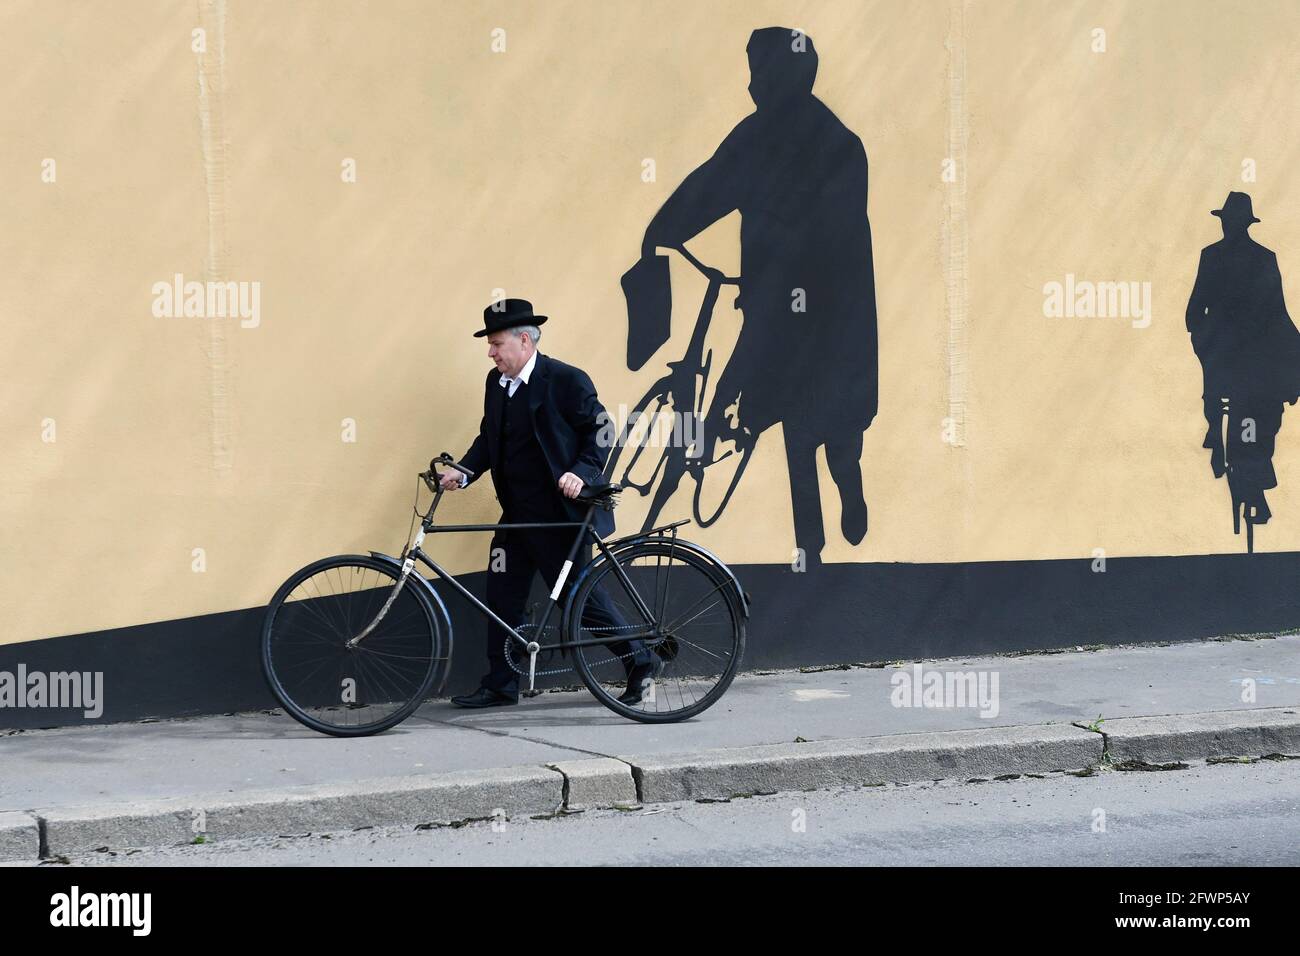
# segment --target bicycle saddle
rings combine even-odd
[[[586,485],[577,496],[577,500],[588,501],[598,501],[610,498],[623,490],[619,483],[606,483],[602,484]]]

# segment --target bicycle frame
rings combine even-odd
[[[436,489],[434,498],[414,538],[402,552],[399,580],[373,620],[346,644],[352,648],[365,639],[384,618],[407,582],[418,560],[465,598],[484,616],[522,645],[529,655],[529,694],[534,693],[536,656],[543,646],[537,640],[528,640],[515,628],[505,622],[453,576],[423,551],[421,545],[428,534],[496,531],[500,529],[552,529],[570,527],[579,529],[569,550],[558,578],[550,593],[545,613],[536,631],[543,633],[556,608],[580,546],[590,538],[604,558],[610,562],[614,572],[641,615],[650,624],[647,629],[620,635],[619,641],[646,640],[652,644],[663,639],[660,624],[617,560],[612,547],[650,537],[651,532],[642,532],[606,543],[591,525],[592,515],[601,502],[592,501],[582,522],[503,523],[433,526],[433,516],[444,492],[440,484],[423,475],[427,484]],[[560,642],[544,645],[547,650],[611,644],[610,638]],[[675,528],[687,522],[683,520],[655,530],[672,529],[675,541]],[[432,590],[427,580],[419,575],[418,579],[425,588]],[[372,552],[375,557],[388,557]]]
[[[711,360],[705,361],[704,346],[722,285],[739,285],[740,277],[728,277],[719,271],[703,264],[683,244],[673,247],[709,281],[693,330],[682,360],[668,362],[669,371],[661,381],[682,407],[694,409],[703,420],[705,410],[701,407],[696,409],[698,395],[707,389],[711,368]],[[628,421],[620,437],[618,448],[626,445],[633,423]],[[625,473],[634,467],[643,449],[639,447],[625,467]],[[638,491],[645,492],[643,487],[634,485]],[[656,472],[647,485],[653,483]],[[697,374],[699,379],[697,392]]]
[[[682,359],[667,362],[668,370],[648,391],[625,424],[607,468],[607,480],[616,480],[646,497],[659,480],[662,486],[655,492],[645,519],[646,528],[656,521],[661,508],[676,490],[682,478],[689,472],[696,482],[693,506],[695,520],[702,527],[708,527],[718,519],[735,489],[757,436],[742,438],[738,429],[733,431],[734,449],[712,459],[711,443],[704,434],[706,421],[715,425],[716,395],[707,409],[704,404],[712,370],[712,353],[705,355],[706,340],[722,285],[740,285],[741,277],[732,277],[702,263],[682,244],[671,247],[707,279],[708,283],[693,330]],[[638,483],[629,477],[647,447],[643,440],[630,450],[626,460],[619,453],[631,444],[629,437],[648,410],[652,396],[669,394],[679,413],[694,415],[699,425],[690,448],[682,449],[674,456],[665,453],[646,480]],[[740,454],[742,458],[726,492],[707,519],[703,513],[701,501],[704,470],[734,454]]]
[[[1253,553],[1254,539],[1254,523],[1243,502],[1237,498],[1232,486],[1234,467],[1228,455],[1229,442],[1228,438],[1231,427],[1231,407],[1230,398],[1221,398],[1220,440],[1223,453],[1224,475],[1229,487],[1233,510],[1234,535],[1239,535],[1241,522],[1245,519],[1247,553]]]

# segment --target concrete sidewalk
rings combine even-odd
[[[624,720],[597,705],[585,691],[546,694],[513,707],[468,712],[434,701],[399,727],[375,738],[339,739],[317,735],[281,714],[251,714],[12,733],[0,738],[0,860],[55,856],[103,846],[137,846],[187,842],[200,832],[213,838],[399,824],[442,824],[503,813],[508,816],[667,800],[714,798],[761,791],[1072,770],[1125,761],[1161,763],[1218,757],[1300,753],[1300,635],[1006,657],[986,657],[924,662],[923,671],[979,671],[998,680],[995,709],[894,706],[891,679],[913,664],[743,675],[715,707],[691,722],[649,726]],[[1254,680],[1255,700],[1242,700],[1245,680]]]

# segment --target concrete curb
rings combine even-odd
[[[555,763],[548,765],[564,776],[564,805],[566,809],[575,811],[595,808],[636,806],[639,802],[637,787],[629,763],[612,758],[597,758]]]
[[[813,789],[835,786],[911,782],[949,778],[993,777],[1005,774],[1080,769],[1102,762],[1103,738],[1073,725],[1045,725],[980,729],[760,746],[638,758],[622,757],[632,765],[643,803],[708,798],[724,798],[742,794]]]
[[[591,758],[534,766],[439,774],[107,805],[0,812],[0,861],[26,861],[84,853],[103,847],[154,847],[194,842],[198,833],[217,840],[384,826],[449,825],[503,814],[507,818],[574,810],[853,785],[883,784],[1075,770],[1130,761],[1153,764],[1236,756],[1300,755],[1300,707],[1105,720],[1096,732],[1081,724],[1029,725],[719,749],[680,754]]]
[[[39,821],[31,814],[15,811],[0,812],[0,861],[21,860],[31,860],[39,857],[40,846]]]
[[[1300,755],[1300,707],[1239,711],[1210,712],[1197,714],[1109,719],[1102,722],[1099,732],[1106,739],[1108,757],[1113,764],[1131,761],[1158,764],[1219,757],[1262,756],[1273,754]]]
[[[46,856],[63,856],[91,851],[103,846],[160,846],[193,842],[198,834],[219,839],[329,831],[372,826],[446,824],[491,817],[502,812],[506,818],[558,811],[563,801],[563,776],[545,766],[484,770],[249,792],[235,796],[224,794],[101,806],[34,810],[31,814],[44,821]]]

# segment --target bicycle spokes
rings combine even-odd
[[[618,563],[629,581],[626,585],[608,561],[596,569],[575,598],[571,616],[583,615],[574,639],[610,638],[610,643],[575,647],[575,663],[590,688],[608,706],[641,720],[677,720],[703,710],[722,694],[737,669],[744,642],[743,618],[734,583],[709,559],[669,539],[649,539],[618,552]],[[631,672],[648,651],[661,667],[643,699],[632,704],[617,703]],[[646,635],[640,642],[618,638],[630,633]]]
[[[694,517],[701,527],[708,527],[718,520],[737,488],[749,460],[752,445],[743,443],[738,450],[729,450],[712,462],[703,462],[691,472],[696,484],[693,500]],[[723,464],[730,459],[730,464]]]
[[[412,586],[397,587],[401,573],[382,561],[361,557],[341,557],[311,565],[286,582],[269,607],[263,635],[264,665],[273,691],[291,714],[315,730],[342,735],[373,733],[404,718],[424,700],[439,666],[445,661],[436,623]]]
[[[659,439],[660,422],[664,420],[664,409],[672,407],[670,396],[660,393],[632,414],[625,428],[623,448],[631,451],[631,457],[625,462],[621,475],[615,475],[615,479],[626,489],[634,490],[645,496],[658,479],[666,461],[663,444]],[[649,476],[642,480],[634,479],[633,474],[647,449],[651,450],[650,460],[654,460],[654,466]]]

